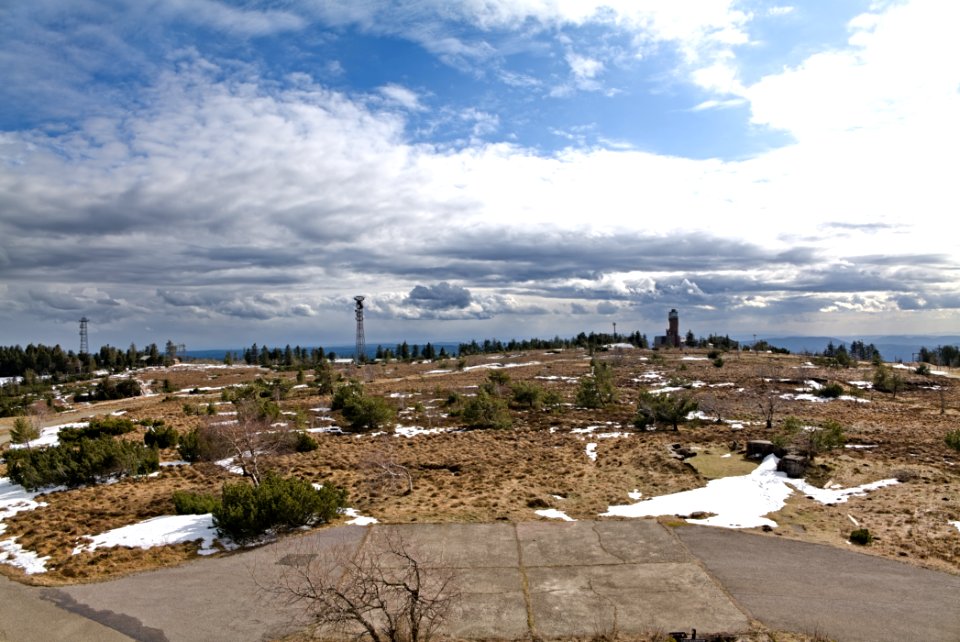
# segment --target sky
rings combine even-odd
[[[353,296],[364,294],[366,343],[569,336],[581,331],[664,333],[670,308],[679,309],[681,331],[749,336],[957,333],[960,323],[957,168],[960,145],[960,5],[936,0],[778,3],[753,0],[330,0],[34,0],[0,3],[0,345],[43,343],[79,348],[78,319],[88,317],[91,347],[173,341],[194,349],[265,344],[331,345],[353,342]]]

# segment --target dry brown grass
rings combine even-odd
[[[678,442],[718,456],[752,438],[768,438],[757,403],[761,386],[792,393],[806,380],[835,381],[871,380],[872,368],[837,370],[801,367],[803,358],[777,355],[730,355],[722,369],[707,361],[683,360],[680,352],[665,353],[661,364],[639,359],[651,353],[636,353],[600,356],[613,364],[619,392],[618,404],[598,412],[566,407],[562,412],[513,411],[514,427],[504,431],[463,431],[443,402],[452,391],[467,396],[486,380],[489,369],[456,371],[456,361],[447,362],[448,374],[426,374],[438,364],[386,364],[338,367],[344,377],[363,379],[369,393],[385,395],[398,406],[400,424],[459,431],[413,437],[317,434],[318,451],[277,457],[272,464],[282,473],[346,487],[352,507],[386,522],[515,521],[535,519],[534,508],[555,507],[578,519],[595,519],[612,504],[630,503],[626,493],[636,488],[648,497],[702,486],[706,477],[671,456],[670,444]],[[784,509],[770,517],[781,525],[768,535],[844,546],[855,519],[877,537],[866,552],[960,574],[960,537],[948,521],[960,519],[960,456],[944,447],[943,434],[956,425],[960,400],[953,379],[927,378],[904,372],[909,386],[896,396],[867,391],[861,395],[871,403],[779,400],[775,421],[794,414],[808,424],[833,419],[845,425],[850,442],[877,446],[871,449],[834,451],[819,458],[811,479],[850,486],[896,476],[905,482],[829,507],[795,494]],[[31,579],[45,583],[86,581],[176,563],[194,554],[192,544],[141,551],[110,549],[70,556],[80,537],[172,512],[171,493],[177,489],[216,491],[230,475],[214,465],[164,469],[159,477],[50,494],[47,507],[7,519],[8,532],[27,548],[51,557],[48,573]],[[725,418],[748,422],[741,431],[712,421],[693,422],[675,432],[635,433],[629,427],[639,390],[653,385],[640,377],[654,370],[676,385],[705,384],[687,390]],[[467,364],[532,364],[503,370],[513,381],[530,380],[560,393],[569,404],[575,397],[578,378],[588,371],[589,358],[580,351],[556,354],[534,353],[493,358],[472,356]],[[219,401],[219,390],[207,394],[130,400],[88,407],[87,413],[125,409],[132,419],[161,418],[183,431],[200,424],[204,418],[185,415],[181,406]],[[275,375],[255,368],[243,370],[178,370],[143,374],[156,382],[168,377],[177,389],[234,384]],[[377,483],[373,463],[387,460],[407,468],[413,479],[412,493],[400,485]],[[329,398],[298,388],[281,405],[288,411],[329,406]],[[598,425],[596,432],[628,431],[628,437],[602,439],[570,431]],[[924,389],[932,384],[947,385],[947,414],[941,416],[939,391]],[[596,463],[584,454],[588,442],[598,443]],[[761,375],[776,380],[763,384]]]

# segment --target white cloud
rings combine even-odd
[[[306,21],[300,16],[290,12],[269,10],[265,11],[245,10],[235,8],[215,0],[167,0],[157,6],[160,10],[172,14],[177,14],[194,22],[241,35],[259,36],[301,29],[306,25]]]
[[[715,100],[713,99],[704,101],[691,108],[691,112],[704,111],[714,109],[724,109],[742,106],[748,104],[748,100],[741,98],[733,98],[726,100]]]
[[[767,9],[767,14],[773,16],[782,16],[791,14],[795,11],[795,7],[791,6],[774,6]]]
[[[411,111],[421,111],[426,108],[420,103],[418,95],[413,91],[399,84],[391,83],[378,88],[379,93],[390,103]]]
[[[604,66],[602,62],[598,60],[584,56],[580,56],[571,52],[567,54],[566,59],[571,69],[572,74],[579,80],[590,80],[594,79],[603,72]]]
[[[956,113],[960,103],[957,87],[960,83],[960,68],[954,62],[960,58],[960,44],[952,27],[960,18],[960,6],[925,0],[915,0],[908,3],[885,6],[882,13],[864,13],[849,23],[850,37],[847,47],[812,55],[798,66],[764,78],[742,92],[751,102],[754,122],[786,130],[798,138],[808,138],[855,130],[874,130],[908,124],[913,125],[932,117],[942,124],[946,113]]]

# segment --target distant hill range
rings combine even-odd
[[[914,360],[921,347],[932,349],[943,345],[960,346],[960,335],[865,335],[852,337],[806,336],[782,337],[760,337],[772,345],[788,349],[793,353],[822,353],[831,341],[835,346],[844,345],[849,346],[852,341],[859,340],[867,344],[873,344],[879,351],[885,361],[893,362],[898,361],[909,362]],[[750,345],[748,339],[745,344]]]

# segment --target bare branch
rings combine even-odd
[[[336,546],[310,554],[286,557],[303,562],[286,566],[280,577],[270,583],[265,589],[289,604],[299,605],[305,610],[319,633],[336,631],[379,642],[425,642],[434,635],[459,598],[454,571],[410,546],[396,529],[376,529],[355,555],[347,546]]]

